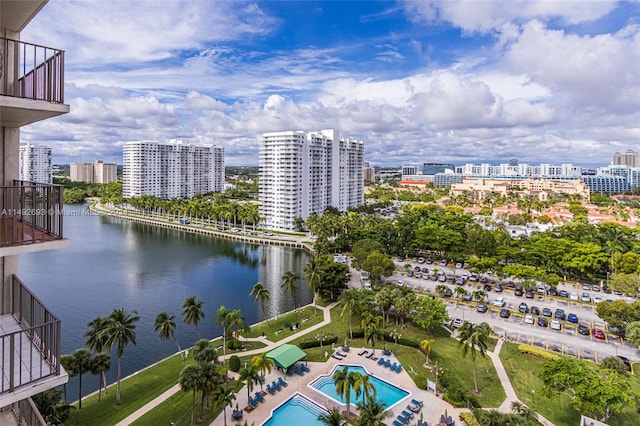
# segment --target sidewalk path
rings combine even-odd
[[[303,335],[308,334],[330,323],[330,311],[337,303],[337,301],[325,307],[319,306],[317,308],[323,311],[323,321],[299,332],[276,342],[272,342],[265,337],[252,338],[243,340],[261,341],[267,345],[266,347],[248,351],[242,352],[242,356],[256,355],[273,350],[283,344],[294,340]],[[178,383],[128,416],[115,426],[127,426],[134,422],[181,390],[180,385]],[[228,354],[226,358],[220,355],[219,359],[223,361],[233,354]]]

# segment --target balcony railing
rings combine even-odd
[[[63,238],[62,204],[63,200],[63,187],[59,185],[52,185],[16,180],[12,187],[0,187],[0,247],[10,247],[19,245],[32,244],[61,239]]]
[[[2,316],[2,329],[11,331],[5,331],[0,335],[1,363],[3,374],[0,393],[12,392],[17,388],[51,376],[56,376],[60,374],[60,320],[13,274],[11,289],[12,293],[10,312]]]
[[[0,37],[0,95],[43,101],[64,104],[64,51],[20,41]]]

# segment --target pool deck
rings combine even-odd
[[[296,375],[283,377],[282,371],[273,370],[266,378],[265,389],[267,384],[282,377],[289,385],[273,395],[267,393],[264,397],[265,401],[249,413],[243,411],[243,417],[242,421],[247,420],[249,424],[253,423],[257,426],[268,420],[271,415],[271,411],[290,398],[295,392],[299,392],[325,407],[330,408],[339,404],[325,395],[308,386],[313,380],[322,375],[328,375],[336,364],[362,365],[371,374],[406,390],[412,393],[395,406],[392,411],[393,415],[387,421],[388,425],[411,403],[411,399],[415,399],[425,401],[421,413],[426,421],[430,424],[437,424],[440,417],[445,411],[456,419],[461,409],[455,408],[436,396],[432,392],[418,389],[406,371],[397,373],[380,365],[375,361],[356,354],[361,350],[353,348],[342,361],[331,357],[333,351],[328,347],[329,356],[327,362],[311,362],[307,364],[311,371],[302,376]],[[238,407],[242,409],[248,405],[247,400],[246,387],[237,394]],[[222,414],[212,422],[210,426],[221,426],[225,424]],[[227,409],[227,424],[235,424],[231,417],[232,410]],[[408,425],[415,425],[420,417],[419,412]],[[353,400],[351,406],[351,412],[358,412]],[[252,392],[252,395],[261,388],[256,386]],[[382,355],[381,350],[377,349],[376,356]],[[342,404],[341,408],[346,409],[346,405]],[[396,357],[391,356],[392,363]]]

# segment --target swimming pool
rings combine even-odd
[[[296,392],[292,397],[272,411],[272,416],[265,422],[261,426],[289,426],[303,424],[306,426],[319,426],[324,425],[317,419],[320,414],[327,413],[327,409],[312,401],[300,393]]]
[[[376,386],[376,399],[385,402],[387,410],[403,399],[410,395],[410,392],[400,388],[375,376],[371,375],[369,381]],[[345,400],[337,394],[335,384],[332,377],[333,372],[346,366],[342,364],[337,364],[329,375],[320,376],[308,385],[334,400],[344,404]],[[349,371],[355,371],[364,374],[370,374],[363,366],[347,365]],[[351,391],[350,402],[353,404],[362,401],[363,396],[361,394],[360,398],[356,399],[356,395],[354,390]]]

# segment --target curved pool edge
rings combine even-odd
[[[300,392],[301,391],[296,391],[288,398],[279,404],[270,411],[269,417],[264,420],[259,426],[264,426],[273,419],[275,412],[291,401],[295,398],[299,397],[316,406],[321,410],[327,413],[330,411],[326,407],[309,397]]]

